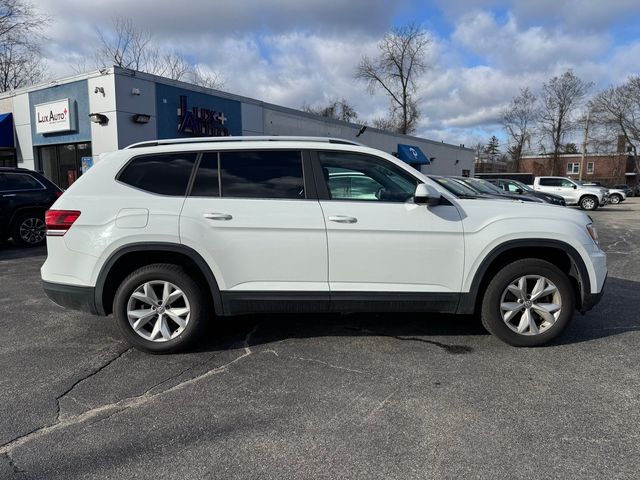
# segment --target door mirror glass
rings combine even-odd
[[[431,206],[438,205],[440,201],[441,195],[434,187],[422,183],[417,185],[414,196],[414,203],[419,204],[425,204]]]

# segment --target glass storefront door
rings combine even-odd
[[[81,158],[91,156],[91,143],[87,143],[55,145],[38,147],[38,169],[44,172],[44,175],[59,186],[64,189],[68,188],[78,177],[81,173]]]

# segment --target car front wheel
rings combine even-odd
[[[153,264],[137,269],[125,278],[117,290],[114,298],[113,311],[122,332],[129,343],[140,350],[151,353],[172,353],[186,349],[197,339],[205,324],[207,309],[206,298],[202,290],[180,266],[169,264]]]
[[[582,198],[581,197],[579,205],[582,209],[587,210],[596,210],[598,207],[598,200],[596,197],[590,196],[586,196]]]
[[[496,274],[487,287],[482,304],[481,316],[484,327],[491,333],[510,345],[531,347],[543,345],[559,335],[568,325],[573,315],[574,307],[574,292],[568,276],[554,265],[544,260],[530,258],[519,260],[505,266]]]

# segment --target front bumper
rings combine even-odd
[[[605,277],[602,287],[599,293],[594,294],[592,293],[583,293],[583,296],[581,304],[580,312],[583,314],[589,311],[599,303],[603,295],[607,277]]]
[[[95,287],[77,286],[43,281],[43,288],[46,295],[49,299],[58,305],[69,309],[82,311],[97,315],[98,313],[95,302]]]

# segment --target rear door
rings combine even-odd
[[[261,305],[252,304],[250,309],[267,309],[278,301],[319,299],[328,301],[327,256],[327,244],[324,219],[316,195],[308,162],[300,150],[245,150],[237,151],[205,152],[200,161],[190,194],[186,200],[181,214],[180,229],[182,243],[204,252],[222,290],[226,292],[231,305],[237,299],[236,307],[241,308],[241,302],[262,301]]]
[[[460,292],[464,257],[464,243],[461,219],[458,211],[448,200],[435,207],[414,204],[412,200],[418,180],[400,167],[382,158],[356,153],[319,151],[313,165],[320,180],[318,193],[327,228],[329,259],[329,281],[332,303],[339,310],[426,310],[455,311]]]

